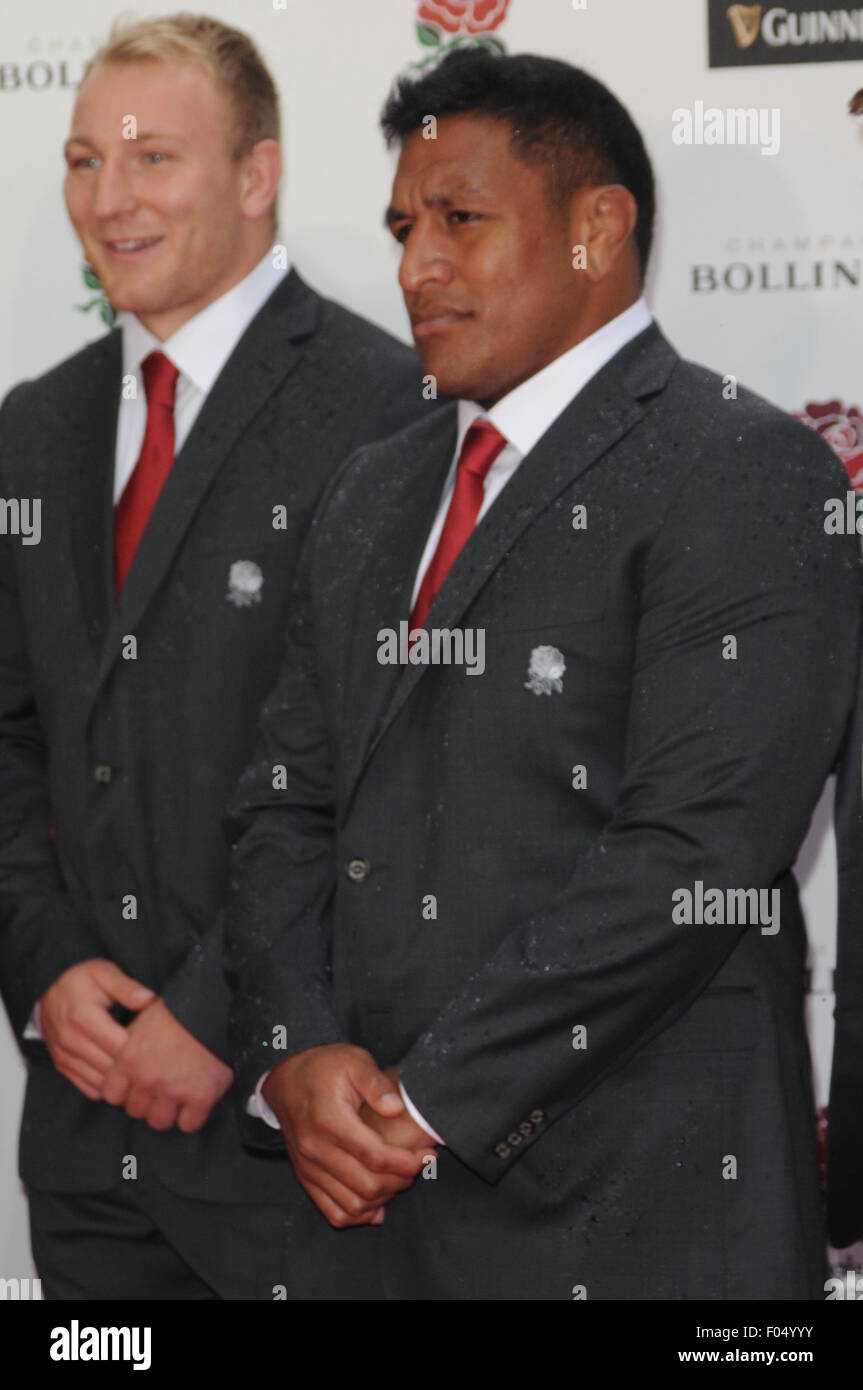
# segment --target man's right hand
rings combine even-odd
[[[383,1206],[393,1195],[410,1187],[423,1165],[423,1159],[430,1151],[428,1138],[417,1150],[388,1144],[358,1117],[364,1103],[383,1117],[395,1117],[406,1110],[391,1081],[365,1049],[346,1044],[330,1044],[301,1051],[275,1067],[265,1079],[261,1092],[278,1119],[298,1181],[332,1226],[338,1228],[383,1222]]]
[[[154,992],[125,974],[117,965],[106,959],[92,959],[73,966],[60,975],[39,1000],[39,1027],[56,1069],[90,1100],[100,1100],[103,1079],[126,1040],[126,1031],[109,1013],[110,1006],[117,1003],[131,1010],[140,1010],[155,998]]]

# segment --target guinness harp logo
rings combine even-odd
[[[742,49],[749,48],[755,41],[759,34],[762,10],[762,5],[745,5],[737,3],[729,6],[726,12],[731,25],[735,41],[738,47]]]
[[[706,0],[709,62],[711,68],[752,67],[777,64],[863,61],[863,3],[859,0],[845,0],[835,7],[835,0],[810,0],[785,0],[782,5],[731,3],[726,0]]]

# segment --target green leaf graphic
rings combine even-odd
[[[427,24],[417,23],[417,34],[420,42],[427,46],[437,46],[441,43],[441,38],[437,29]]]

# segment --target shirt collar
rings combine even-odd
[[[523,457],[532,449],[554,421],[597,372],[629,341],[651,324],[652,318],[644,297],[640,297],[621,313],[512,390],[486,412],[476,401],[458,400],[458,431],[456,457],[458,457],[469,426],[478,418],[488,419]]]
[[[143,360],[150,352],[156,350],[164,352],[178,368],[180,372],[205,394],[209,392],[228,358],[247,327],[278,284],[289,271],[290,265],[274,267],[271,247],[261,259],[241,281],[186,322],[166,340],[160,341],[132,313],[121,313],[118,317],[123,339],[123,375],[137,375]]]

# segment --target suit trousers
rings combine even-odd
[[[274,1299],[279,1286],[291,1286],[288,1251],[289,1221],[284,1208],[193,1201],[172,1193],[154,1177],[124,1181],[104,1194],[52,1193],[32,1188],[28,1189],[32,1250],[46,1300],[229,1300]]]
[[[257,1205],[196,1201],[172,1192],[153,1176],[122,1182],[103,1194],[55,1193],[28,1187],[33,1256],[46,1300],[214,1300],[377,1301],[385,1297],[381,1280],[379,1231],[365,1226],[339,1231],[332,1229],[300,1188],[288,1164],[283,1164],[287,1196],[284,1204]]]

